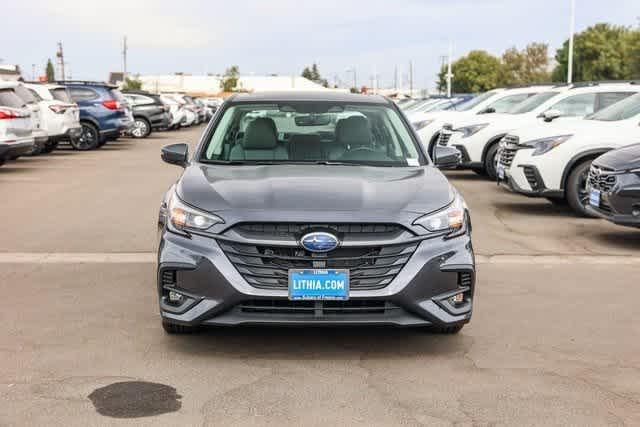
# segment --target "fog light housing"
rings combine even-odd
[[[169,291],[168,298],[169,302],[173,304],[179,304],[183,301],[184,297],[183,295],[175,291]]]
[[[464,302],[464,293],[461,292],[449,298],[449,302],[453,305],[458,305]]]

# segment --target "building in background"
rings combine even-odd
[[[17,65],[4,64],[0,64],[0,80],[10,80],[15,81],[21,78],[21,74],[20,67]]]

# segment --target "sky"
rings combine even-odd
[[[222,73],[227,66],[238,64],[242,74],[299,74],[306,65],[317,62],[323,76],[331,82],[353,82],[353,73],[346,70],[356,70],[358,85],[369,85],[374,74],[378,74],[381,87],[392,85],[396,66],[404,80],[408,80],[409,62],[413,62],[414,88],[433,88],[443,55],[447,54],[449,42],[453,43],[453,58],[459,57],[474,49],[484,49],[496,55],[513,46],[520,48],[533,41],[549,43],[552,55],[568,36],[570,0],[327,0],[310,2],[302,0],[100,0],[84,0],[14,1],[4,0],[0,30],[0,62],[20,65],[29,78],[32,73],[32,64],[36,64],[36,74],[42,74],[47,58],[55,59],[56,43],[62,41],[68,70],[73,78],[105,80],[110,71],[122,71],[122,37],[128,37],[128,72],[141,74],[190,73]],[[638,27],[640,21],[640,0],[576,0],[576,31],[600,22]]]

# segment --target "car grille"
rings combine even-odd
[[[440,133],[438,141],[439,146],[446,146],[448,143],[452,135],[451,131],[446,131],[443,129]]]
[[[326,254],[313,254],[299,247],[293,247],[258,245],[221,241],[220,246],[229,259],[239,272],[249,284],[257,288],[288,290],[288,273],[290,269],[349,269],[350,290],[371,290],[384,288],[391,282],[404,266],[414,252],[417,247],[417,243],[382,246],[340,247]]]
[[[330,316],[386,314],[390,311],[399,309],[400,308],[388,302],[381,300],[359,300],[337,301],[293,301],[282,299],[261,299],[259,300],[252,300],[241,303],[237,306],[241,312],[245,313],[262,314],[310,315],[316,317],[326,317]]]
[[[511,135],[506,135],[502,141],[503,143],[500,149],[500,164],[506,167],[510,167],[516,154],[518,150],[519,137]]]
[[[289,269],[349,269],[350,289],[359,290],[370,290],[383,288],[391,282],[407,262],[418,246],[417,242],[402,243],[414,236],[412,232],[397,224],[359,223],[241,223],[224,233],[233,240],[219,240],[220,247],[238,271],[249,284],[257,288],[287,290]],[[311,253],[298,245],[302,235],[313,231],[326,231],[335,234],[344,244],[327,253]]]
[[[612,171],[592,164],[588,176],[588,184],[590,188],[602,191],[603,192],[610,192],[614,187],[616,183],[616,176],[610,173]]]

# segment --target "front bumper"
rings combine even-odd
[[[368,290],[351,290],[347,303],[327,302],[289,301],[287,289],[262,289],[250,285],[231,262],[215,239],[195,235],[189,238],[165,230],[161,234],[158,262],[158,293],[161,317],[170,322],[187,325],[234,325],[257,324],[294,325],[346,325],[445,326],[467,323],[471,318],[475,279],[475,262],[469,234],[447,240],[439,238],[422,241],[402,269],[388,285],[380,289]],[[169,303],[167,298],[168,290],[174,290],[185,296],[178,306]],[[465,299],[462,304],[454,306],[449,302],[450,296],[464,292]],[[167,277],[173,277],[173,283],[167,281]]]
[[[634,227],[640,227],[640,215],[633,215],[633,211],[640,211],[640,176],[631,173],[627,174],[616,175],[616,185],[609,191],[601,191],[600,196],[600,202],[599,206],[588,205],[587,210],[598,217],[602,218],[619,225]]]
[[[547,188],[541,175],[536,166],[528,165],[521,165],[504,169],[504,176],[497,179],[499,184],[513,192],[519,193],[528,197],[537,197],[560,198],[564,197],[564,192],[561,190],[555,190]],[[526,184],[521,183],[524,178]],[[515,172],[516,177],[511,174]]]

